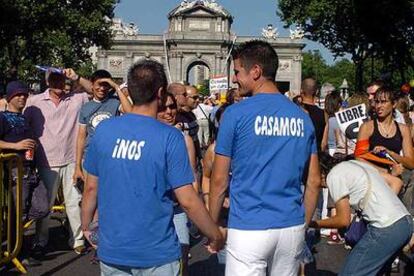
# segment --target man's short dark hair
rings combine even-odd
[[[50,88],[63,89],[65,85],[65,76],[60,73],[54,72],[49,72],[47,75],[47,81],[48,85]]]
[[[112,77],[110,73],[106,70],[100,69],[101,70],[96,70],[91,76],[91,80],[93,83],[98,80],[101,79],[107,78],[111,79]]]
[[[279,60],[276,52],[270,44],[264,41],[258,40],[252,40],[241,44],[234,49],[232,53],[233,60],[240,59],[241,64],[246,70],[250,70],[254,65],[258,65],[262,68],[263,76],[267,79],[273,81],[275,80],[278,67],[279,63]]]
[[[166,94],[167,80],[164,69],[163,65],[156,61],[148,60],[143,60],[138,62],[131,66],[128,73],[128,81],[127,79],[128,90],[133,101],[135,105],[140,105],[147,104],[153,101],[157,98],[158,91],[161,87]]]
[[[385,82],[383,80],[379,79],[375,80],[367,84],[367,88],[376,85],[374,86],[378,86],[378,88],[380,88],[384,86],[385,86]]]

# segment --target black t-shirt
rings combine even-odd
[[[321,149],[321,144],[326,123],[325,122],[325,118],[324,111],[315,105],[305,104],[304,103],[304,107],[308,112],[310,117],[313,123],[315,130],[318,151],[322,150]]]
[[[11,143],[15,143],[25,139],[33,139],[33,134],[29,125],[25,117],[22,113],[16,113],[8,111],[3,111],[5,112],[0,112],[0,140]],[[18,152],[24,156],[25,151]],[[4,152],[14,152],[16,151],[6,150]]]
[[[184,111],[179,111],[176,116],[176,123],[181,123],[182,125],[182,130],[183,132],[191,137],[194,143],[195,148],[197,157],[201,159],[201,150],[198,138],[198,134],[199,126],[197,122],[197,119],[193,112],[189,111],[188,112]]]

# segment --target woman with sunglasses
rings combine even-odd
[[[173,220],[179,240],[181,245],[182,253],[182,275],[184,276],[188,275],[188,266],[189,240],[189,236],[188,219],[186,214],[179,205],[177,201],[174,210],[174,216]],[[174,126],[181,130],[183,125],[176,123],[177,105],[175,98],[172,94],[167,94],[166,97],[165,103],[159,107],[157,115],[157,119],[162,122],[169,125]],[[194,174],[196,176],[196,157],[194,144],[190,136],[183,133],[190,161]],[[198,184],[195,179],[193,183],[194,190],[198,193]]]
[[[361,127],[359,131],[355,153],[355,157],[362,157],[364,153],[371,152],[385,156],[389,159],[393,160],[394,164],[392,166],[383,164],[376,162],[373,163],[376,167],[386,179],[391,187],[397,195],[402,187],[402,181],[396,177],[401,175],[403,168],[414,169],[414,155],[410,129],[407,125],[398,123],[394,120],[394,116],[396,105],[396,95],[390,88],[384,87],[378,89],[374,99],[375,105],[375,109],[377,116],[369,121],[365,122]]]

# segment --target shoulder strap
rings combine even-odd
[[[202,112],[207,120],[210,118],[206,115],[206,114],[204,110],[201,108],[200,103],[198,106],[199,108]]]
[[[372,186],[372,184],[370,176],[367,170],[361,165],[357,162],[352,160],[349,162],[351,162],[361,168],[364,172],[366,176],[367,180],[367,190],[364,197],[363,198],[360,202],[359,205],[359,209],[362,210],[366,207],[368,200],[371,194]]]

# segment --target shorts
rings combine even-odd
[[[188,218],[185,212],[181,212],[179,213],[175,213],[173,219],[173,221],[178,238],[181,245],[188,245],[190,244],[189,237],[189,229],[187,225],[188,221]]]

